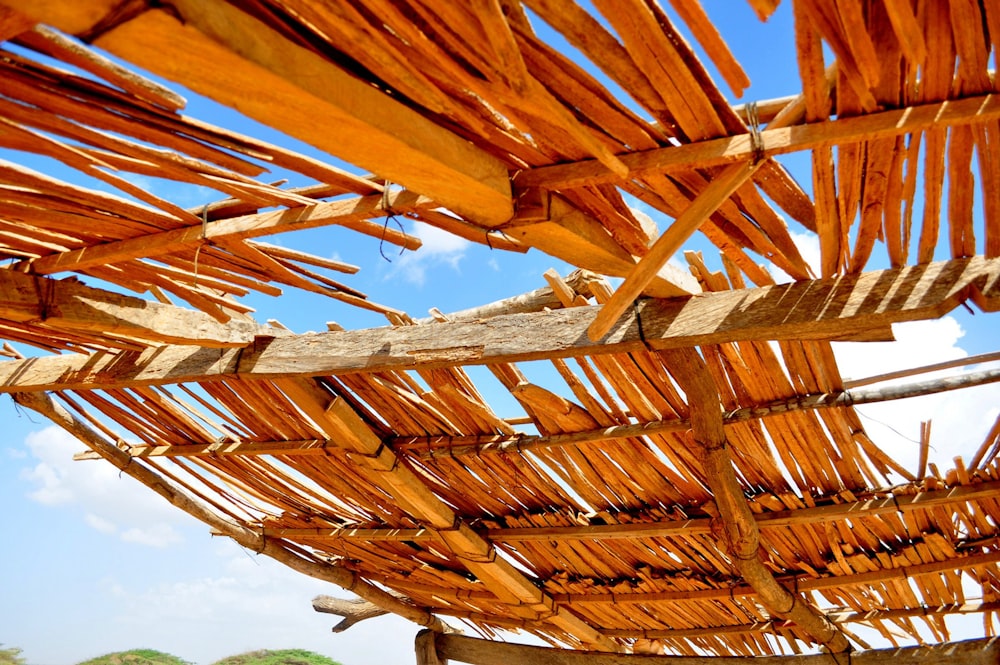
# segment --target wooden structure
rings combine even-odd
[[[854,626],[871,626],[888,639],[947,642],[946,614],[979,613],[991,634],[1000,591],[1000,422],[975,456],[946,469],[926,463],[906,469],[870,439],[853,405],[998,380],[996,371],[885,390],[844,385],[829,342],[887,339],[893,323],[938,317],[962,304],[990,312],[1000,306],[1000,104],[993,68],[1000,39],[1000,5],[990,0],[792,0],[801,95],[731,107],[684,35],[689,33],[736,96],[750,83],[696,1],[594,0],[592,14],[571,0],[329,0],[174,0],[152,3],[111,0],[1,0],[0,147],[46,155],[126,193],[125,199],[0,161],[1,334],[9,340],[67,353],[0,362],[0,389],[73,433],[99,456],[242,545],[354,592],[368,604],[333,609],[349,618],[393,611],[433,630],[418,641],[420,658],[519,659],[445,635],[445,621],[463,620],[489,639],[497,629],[520,629],[576,650],[741,657],[786,654],[819,646],[835,655],[867,646]],[[353,266],[292,251],[254,238],[334,224],[415,249],[420,241],[379,221],[400,214],[505,252],[538,249],[582,269],[568,278],[548,273],[544,290],[423,322],[370,300],[329,271],[354,272]],[[254,290],[276,296],[282,286],[309,290],[387,315],[391,327],[300,335],[252,321],[238,297]],[[179,95],[108,59],[86,43],[193,90],[355,165],[350,170],[184,116]],[[188,210],[136,186],[127,172],[211,187],[229,198]],[[724,271],[715,272],[693,253],[688,276],[665,265],[697,231],[720,248]],[[978,642],[906,652],[921,662],[996,660],[995,645]],[[505,419],[492,408],[472,368],[483,366],[523,409],[523,417]],[[811,196],[773,158],[799,150],[812,158]],[[792,239],[797,226],[818,234],[822,260],[814,275]],[[660,235],[627,205],[625,196],[640,200],[672,220]],[[299,174],[313,184],[289,189],[267,183],[268,164]],[[562,391],[533,382],[527,361],[541,361],[562,378]],[[578,52],[573,60],[545,40],[556,32]],[[776,286],[762,261],[787,273],[793,282]],[[763,22],[778,1],[749,0]]]

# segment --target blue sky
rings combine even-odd
[[[0,644],[21,647],[32,665],[68,665],[108,651],[139,647],[161,649],[200,664],[250,649],[297,647],[320,651],[348,665],[413,662],[412,639],[417,626],[391,616],[365,622],[338,636],[328,632],[337,619],[312,612],[311,597],[338,591],[208,534],[208,529],[102,462],[71,462],[72,453],[84,447],[6,398],[0,400],[0,501],[7,507],[0,567]],[[453,311],[541,287],[543,272],[552,266],[564,274],[571,268],[534,250],[525,255],[495,252],[404,220],[408,230],[424,238],[424,249],[400,255],[388,245],[382,258],[378,241],[338,229],[323,229],[284,235],[274,242],[362,265],[362,272],[344,280],[380,302],[422,317],[430,307]],[[918,419],[934,418],[932,460],[949,467],[953,456],[974,451],[997,414],[1000,389],[989,387],[953,394],[860,409],[872,437],[903,462],[915,461]],[[973,317],[961,311],[943,320],[900,327],[898,344],[837,346],[844,376],[852,377],[995,350],[993,327],[983,314]],[[761,24],[743,1],[709,0],[704,4],[754,83],[743,100],[764,99],[798,92],[788,1],[767,24]],[[275,318],[296,332],[325,329],[325,322],[335,320],[349,328],[385,325],[384,319],[320,297],[290,291],[283,299],[252,297],[260,320]],[[189,95],[191,115],[306,151],[310,149]],[[149,182],[156,193],[192,206],[218,197],[209,191],[180,191],[163,182]],[[816,240],[803,230],[797,235],[807,259],[816,254]],[[805,187],[810,182],[800,157],[786,162]],[[977,635],[978,620],[959,625],[956,637]],[[41,160],[29,160],[35,169],[55,168]],[[710,246],[698,244],[711,257]],[[662,230],[667,220],[656,218]]]

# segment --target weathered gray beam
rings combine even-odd
[[[105,354],[76,358],[52,357],[0,363],[0,392],[100,388],[113,386],[162,384],[233,377],[268,379],[511,362],[636,351],[644,348],[659,350],[743,340],[818,339],[837,338],[897,322],[938,318],[969,299],[990,312],[1000,306],[1000,260],[975,257],[827,279],[645,302],[629,313],[600,341],[590,341],[586,332],[600,307],[576,307],[556,311],[500,316],[484,321],[443,323],[258,339],[243,349],[215,350],[168,346],[138,354]]]
[[[87,286],[75,280],[61,280],[29,275],[13,270],[0,270],[0,320],[32,324],[58,331],[89,333],[154,344],[198,345],[206,347],[243,347],[263,331],[262,327],[250,320],[231,320],[227,323],[220,322],[208,314]]]

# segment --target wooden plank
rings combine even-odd
[[[149,71],[182,84],[198,93],[237,109],[255,119],[433,199],[452,210],[488,227],[505,223],[513,213],[508,171],[502,162],[311,51],[293,43],[271,28],[222,0],[182,0],[171,5],[171,11],[152,10],[115,25],[95,38],[94,44]],[[103,1],[50,0],[31,5],[5,0],[7,4],[60,29],[79,34],[110,14]]]
[[[76,281],[54,279],[28,275],[12,270],[2,270],[0,274],[0,319],[21,323],[32,323],[53,329],[86,333],[90,332],[158,344],[199,345],[212,348],[243,347],[264,329],[252,321],[236,320],[223,324],[207,314],[86,286]]]
[[[20,263],[15,268],[38,274],[46,274],[82,270],[93,266],[104,265],[140,258],[148,258],[188,248],[195,248],[201,243],[225,240],[237,240],[268,235],[287,230],[312,228],[329,225],[351,226],[354,222],[385,215],[383,196],[366,196],[293,208],[246,215],[136,237],[48,255]],[[389,199],[391,209],[398,213],[412,212],[435,205],[430,199],[404,191],[395,193]]]
[[[218,351],[167,346],[126,360],[102,355],[86,358],[41,358],[0,363],[0,392],[97,388],[116,385],[160,384],[211,380],[222,375],[264,378],[331,375],[378,371],[513,362],[650,349],[678,348],[740,340],[825,339],[904,321],[938,318],[971,297],[980,307],[997,308],[1000,295],[1000,259],[972,258],[745,290],[701,294],[685,298],[645,301],[601,340],[593,343],[585,334],[600,307],[577,307],[546,312],[498,316],[487,320],[324,333],[257,340],[243,349]]]
[[[935,127],[989,122],[1000,118],[1000,95],[982,95],[942,102],[930,103],[847,118],[760,131],[762,153],[768,156],[912,133]],[[628,179],[650,172],[668,173],[720,165],[749,159],[756,152],[748,135],[742,134],[730,137],[709,140],[622,155],[621,159],[629,169]],[[522,172],[516,178],[517,187],[537,187],[560,189],[615,182],[622,180],[597,161],[588,160],[536,168]]]
[[[712,656],[671,656],[607,654],[532,646],[480,639],[453,634],[434,634],[436,652],[439,658],[477,665],[508,665],[515,662],[524,665],[830,665],[836,661],[828,654],[738,657]],[[850,664],[855,665],[993,665],[1000,656],[1000,643],[990,638],[955,643],[854,652],[850,654]]]

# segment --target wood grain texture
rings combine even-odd
[[[930,103],[834,120],[776,129],[766,129],[761,132],[762,153],[768,156],[918,132],[934,127],[942,128],[952,125],[986,123],[1000,118],[1000,98],[996,95],[980,95],[951,101]],[[749,135],[744,134],[623,155],[621,159],[629,169],[629,178],[648,172],[669,173],[745,160],[755,153]],[[596,161],[588,161],[540,167],[519,174],[516,179],[519,187],[568,188],[620,181],[620,177]]]
[[[976,257],[850,276],[737,291],[710,293],[678,299],[645,301],[601,340],[593,342],[585,334],[600,308],[578,307],[558,311],[500,316],[488,320],[325,333],[273,339],[259,338],[243,349],[218,350],[166,347],[141,354],[99,355],[86,358],[42,358],[0,363],[0,392],[203,381],[224,375],[267,378],[329,375],[397,369],[432,368],[471,364],[486,364],[654,349],[676,348],[738,340],[823,339],[881,327],[896,322],[936,318],[971,298],[981,307],[996,307],[1000,291],[1000,260]]]
[[[62,280],[33,276],[11,270],[2,270],[0,274],[0,319],[51,327],[57,330],[83,332],[90,331],[152,344],[198,345],[208,348],[243,347],[265,329],[250,320],[231,320],[224,324],[205,313],[89,287],[75,280]]]
[[[167,79],[182,81],[190,89],[236,109],[260,121],[423,194],[488,227],[506,222],[514,212],[505,164],[311,52],[287,40],[276,31],[226,2],[184,2],[172,4],[172,13],[156,10],[145,12],[101,34],[94,44]],[[105,2],[45,2],[29,12],[68,32],[82,33],[109,13]]]
[[[835,665],[838,661],[828,654],[740,657],[699,657],[601,654],[495,642],[457,635],[439,635],[435,636],[436,651],[440,657],[474,665],[508,665],[515,662],[525,665]],[[852,665],[993,665],[1000,656],[1000,644],[990,639],[981,639],[939,645],[856,652],[850,655]]]

